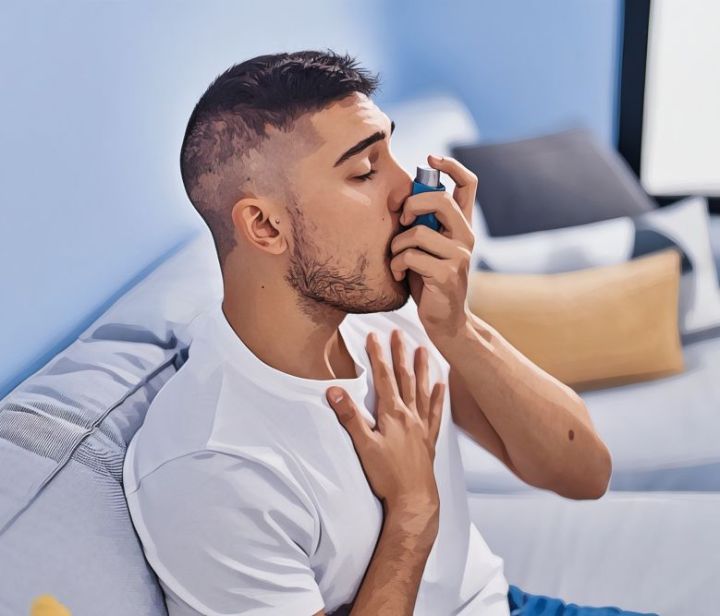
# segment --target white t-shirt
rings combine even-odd
[[[323,609],[329,614],[355,599],[379,537],[383,518],[382,505],[370,488],[351,439],[327,401],[325,390],[339,384],[349,393],[371,426],[375,425],[375,396],[370,359],[365,349],[367,333],[376,331],[386,359],[392,364],[390,333],[396,326],[403,330],[409,368],[418,345],[428,348],[430,390],[439,379],[448,384],[449,365],[429,339],[419,319],[415,302],[411,299],[399,311],[347,315],[338,329],[356,365],[357,378],[322,380],[300,378],[275,369],[257,358],[230,327],[219,301],[193,321],[188,359],[155,396],[144,422],[129,445],[124,466],[124,488],[132,518],[148,560],[158,576],[166,597],[170,616],[236,614],[309,616]],[[434,465],[440,501],[439,531],[425,566],[413,614],[420,616],[470,615],[509,616],[508,585],[503,572],[503,559],[492,552],[469,517],[463,470],[447,385]]]

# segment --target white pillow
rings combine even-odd
[[[692,265],[692,271],[683,274],[680,279],[679,326],[682,334],[688,334],[720,326],[720,294],[717,271],[711,245],[707,200],[702,197],[689,197],[664,207],[632,217],[623,217],[587,224],[503,237],[489,237],[481,221],[474,218],[480,213],[477,207],[473,214],[473,228],[476,234],[473,263],[476,269],[481,267],[481,260],[491,270],[505,273],[548,274],[616,264],[633,258],[636,230],[649,230],[657,232],[676,244],[685,254]]]
[[[476,237],[476,253],[492,270],[507,273],[530,273],[543,274],[565,272],[593,267],[618,264],[630,259],[633,251],[635,232],[635,225],[630,217],[621,217],[613,219],[574,226],[528,233],[519,235],[498,237]]]
[[[647,229],[661,232],[681,247],[692,263],[693,271],[682,276],[680,280],[680,327],[683,334],[699,331],[720,325],[720,290],[718,286],[718,277],[710,240],[707,198],[695,196],[683,199],[672,204],[635,217],[635,223],[638,229]]]

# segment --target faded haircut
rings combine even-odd
[[[371,74],[358,66],[355,58],[328,50],[324,52],[312,50],[262,55],[234,65],[216,77],[196,104],[189,119],[181,147],[180,162],[182,179],[188,197],[211,231],[221,265],[236,243],[231,215],[234,204],[244,196],[261,195],[280,196],[287,202],[292,188],[286,185],[285,161],[271,148],[264,147],[272,140],[268,129],[273,128],[286,133],[294,130],[304,114],[318,112],[330,103],[356,92],[371,96],[380,84],[379,74]]]

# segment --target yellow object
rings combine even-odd
[[[673,247],[615,265],[551,274],[511,274],[483,271],[472,271],[469,278],[468,305],[471,311],[494,328],[517,349],[537,365],[577,391],[653,379],[682,372],[684,367],[678,317],[680,266],[680,253]]]
[[[50,595],[41,595],[34,600],[31,609],[30,616],[71,616],[71,612],[56,599]]]

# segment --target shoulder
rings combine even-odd
[[[214,420],[223,385],[227,381],[222,364],[201,366],[197,359],[191,357],[167,381],[157,392],[149,405],[142,423],[129,444],[124,462],[123,482],[126,490],[133,490],[142,479],[173,460],[184,460],[183,456],[205,449],[213,430]],[[165,472],[181,467],[183,463],[173,462]]]
[[[144,541],[150,541],[157,546],[183,546],[189,553],[201,548],[202,541],[219,542],[232,538],[240,545],[263,533],[277,533],[301,547],[307,557],[315,552],[319,535],[319,516],[310,499],[302,495],[300,487],[270,467],[257,461],[220,452],[204,450],[185,454],[167,461],[140,480],[133,491],[128,493],[133,521],[139,520],[145,534]]]
[[[312,503],[304,494],[300,486],[288,475],[277,471],[272,464],[228,453],[204,449],[185,453],[165,461],[138,481],[134,491],[140,494],[140,499],[150,506],[170,510],[180,507],[189,515],[193,515],[192,510],[198,510],[198,515],[221,520],[225,512],[221,505],[226,504],[234,513],[248,506],[263,512],[277,512],[299,520],[314,532],[316,514]]]
[[[203,613],[207,610],[228,613],[248,610],[248,613],[271,614],[283,609],[319,610],[324,606],[311,567],[311,559],[317,548],[319,529],[317,516],[278,473],[259,462],[220,452],[198,451],[170,460],[143,479],[138,488],[128,499],[131,515],[148,560],[163,581],[187,603]],[[288,585],[293,585],[293,592],[288,592]]]

